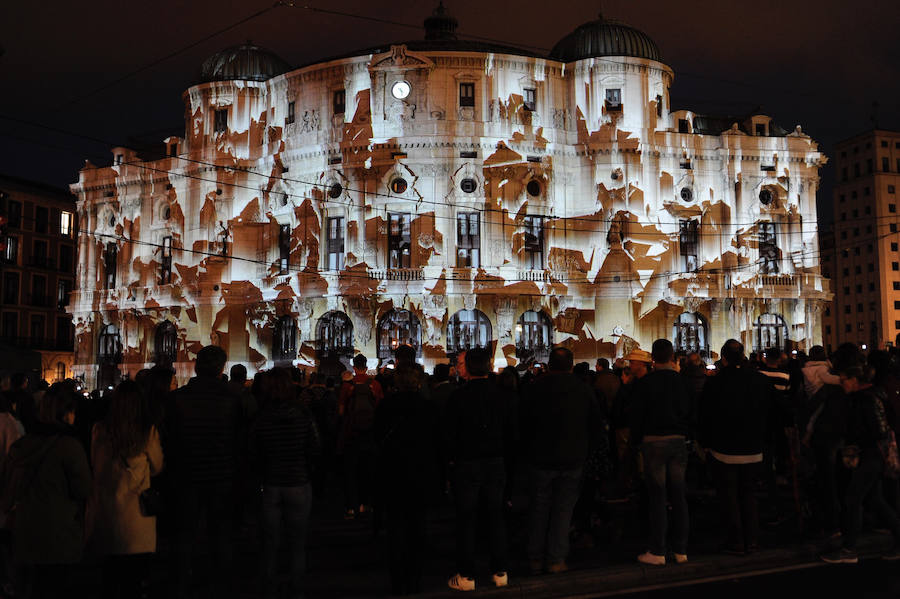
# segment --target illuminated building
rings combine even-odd
[[[824,323],[824,341],[827,349],[833,350],[843,342],[852,342],[874,350],[895,343],[900,332],[900,259],[897,210],[900,181],[900,131],[871,130],[836,144],[836,182],[834,192],[834,227],[832,243],[823,244],[823,270],[827,270],[834,285],[834,301],[828,308]]]
[[[0,330],[0,341],[18,356],[8,357],[5,352],[0,370],[20,369],[21,365],[11,368],[11,362],[31,351],[40,353],[40,372],[31,372],[52,383],[73,376],[74,340],[71,318],[66,309],[75,280],[77,227],[75,198],[64,190],[10,176],[0,175],[0,214],[7,220],[0,238]]]
[[[219,53],[204,63],[204,82],[185,91],[185,138],[167,138],[167,157],[149,161],[118,147],[112,167],[85,166],[74,189],[83,230],[78,293],[71,307],[77,329],[79,364],[87,372],[97,361],[131,373],[157,360],[175,363],[180,379],[190,374],[190,359],[201,346],[216,342],[232,359],[260,369],[283,363],[332,365],[358,351],[385,361],[396,344],[412,342],[427,366],[471,345],[491,345],[497,366],[545,358],[552,343],[568,345],[579,360],[618,355],[660,337],[672,337],[679,349],[715,352],[728,337],[741,337],[747,346],[820,344],[820,309],[831,294],[818,269],[815,194],[824,157],[800,127],[786,133],[764,114],[720,118],[672,108],[669,90],[674,74],[651,39],[636,29],[601,19],[577,28],[545,56],[492,43],[456,39],[456,21],[440,7],[425,23],[425,39],[377,48],[295,69],[263,49],[248,44]]]

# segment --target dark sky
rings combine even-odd
[[[297,4],[413,25],[409,27],[282,6],[206,40],[210,35],[272,5],[272,0],[207,0],[140,2],[97,0],[91,3],[57,0],[43,1],[4,1],[0,17],[0,127],[0,171],[61,186],[74,181],[85,157],[97,162],[109,159],[108,148],[134,136],[155,141],[183,129],[182,91],[196,82],[202,60],[220,49],[251,39],[297,66],[375,45],[423,37],[421,22],[436,6],[436,0],[361,1],[357,0],[297,0]],[[604,0],[603,13],[644,31],[657,42],[665,62],[674,69],[673,106],[703,112],[740,115],[758,106],[788,130],[800,123],[828,155],[837,141],[873,127],[873,101],[878,101],[878,127],[900,130],[900,2],[884,0],[757,0],[749,2],[687,0],[658,2],[646,0]],[[598,16],[601,2],[579,0],[445,0],[445,4],[460,23],[458,34],[492,38],[509,44],[548,49],[575,27]],[[13,121],[9,117],[72,132],[68,135]],[[150,69],[116,82],[130,73],[153,63]],[[827,186],[832,170],[827,166],[823,173]]]

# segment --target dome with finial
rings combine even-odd
[[[236,80],[259,81],[264,81],[291,70],[290,65],[272,52],[247,41],[246,43],[228,48],[213,55],[206,60],[201,67],[201,78],[203,82]]]
[[[654,41],[647,35],[641,31],[626,25],[606,19],[601,14],[598,19],[584,24],[558,42],[551,51],[550,57],[561,62],[571,62],[593,57],[624,56],[642,58],[661,62],[660,52]]]
[[[457,40],[456,32],[458,25],[457,19],[450,15],[444,6],[441,0],[438,6],[430,17],[426,18],[424,22],[426,40]]]

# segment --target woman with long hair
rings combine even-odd
[[[155,502],[142,494],[150,488],[151,477],[163,469],[163,455],[156,423],[156,413],[147,397],[135,382],[125,381],[113,392],[106,418],[94,426],[92,433],[91,461],[94,473],[94,482],[87,512],[87,547],[93,555],[104,558],[103,569],[104,597],[142,597],[147,595],[147,573],[150,557],[157,549]]]

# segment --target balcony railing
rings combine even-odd
[[[425,277],[422,268],[397,268],[393,269],[368,269],[367,274],[370,279],[394,281],[423,281]]]

